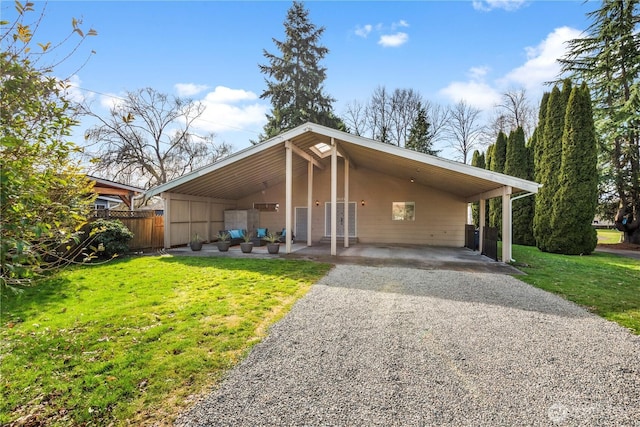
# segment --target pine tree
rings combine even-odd
[[[419,104],[418,107],[418,114],[411,128],[408,139],[405,144],[405,148],[432,155],[438,155],[439,150],[433,150],[433,145],[432,134],[430,130],[430,125],[427,120],[427,110]]]
[[[537,247],[544,251],[548,251],[548,240],[551,234],[551,219],[554,211],[553,198],[558,188],[558,181],[557,176],[561,166],[562,144],[562,136],[564,129],[564,119],[566,111],[565,97],[559,88],[555,86],[549,95],[545,117],[545,122],[541,137],[538,141],[540,154],[536,166],[538,182],[543,185],[536,196],[534,224],[534,233]]]
[[[547,251],[565,254],[589,254],[595,249],[597,242],[596,232],[592,225],[596,207],[598,186],[597,163],[597,144],[589,91],[585,83],[580,87],[572,88],[566,112],[562,144],[561,166],[558,181],[558,188],[553,199],[554,210],[551,220],[552,226]]]
[[[332,105],[335,100],[325,93],[323,86],[326,76],[326,69],[319,64],[329,52],[327,48],[319,44],[324,28],[315,26],[309,19],[309,12],[302,3],[294,1],[288,12],[284,24],[286,36],[286,41],[272,40],[282,55],[278,56],[264,50],[263,54],[270,64],[259,66],[261,73],[265,74],[272,80],[266,80],[267,88],[261,95],[262,99],[270,98],[273,110],[267,116],[268,121],[261,136],[262,141],[307,122],[312,122],[345,131],[345,127],[341,120],[334,115]]]
[[[499,132],[493,150],[490,170],[501,173],[503,173],[506,159],[507,141],[507,136],[503,132]],[[498,232],[501,236],[502,224],[502,198],[492,198],[489,202],[489,226],[498,228]]]
[[[472,157],[471,165],[484,169],[486,166],[485,158],[485,154],[478,151],[480,150],[474,150]],[[479,208],[479,202],[474,202],[472,205],[472,217],[473,223],[476,227],[480,227]]]
[[[530,152],[525,145],[525,137],[523,127],[519,127],[510,133],[507,144],[506,157],[504,172],[505,174],[529,180],[532,179],[532,174],[529,157]],[[522,245],[535,246],[535,240],[533,237],[533,198],[530,196],[513,201],[512,207],[512,225],[513,243]]]

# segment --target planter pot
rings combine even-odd
[[[279,243],[268,243],[267,245],[268,253],[271,254],[278,254],[280,245]]]
[[[216,243],[217,247],[220,252],[226,252],[229,250],[231,243],[231,242],[226,241],[228,242],[218,242]]]
[[[240,244],[241,250],[244,253],[251,253],[253,248],[253,243],[251,242],[243,242]]]
[[[202,249],[203,243],[202,241],[194,241],[190,242],[190,247],[192,251],[199,251]]]

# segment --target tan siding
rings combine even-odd
[[[350,173],[350,201],[356,202],[357,232],[360,241],[364,243],[392,243],[423,244],[460,247],[464,245],[464,225],[466,221],[467,203],[445,192],[410,182],[408,173],[406,180],[387,177],[369,170],[351,168]],[[280,203],[280,212],[260,212],[260,225],[272,231],[280,231],[285,225],[284,209],[284,183],[237,201],[239,208],[250,208],[255,203]],[[321,171],[315,168],[314,173],[313,213],[312,240],[317,241],[325,235],[325,203],[330,201],[330,170]],[[392,221],[391,216],[391,206],[394,201],[415,201],[416,217],[415,221]],[[294,179],[293,202],[294,207],[303,207],[307,205],[307,175]],[[338,175],[338,200],[343,201],[344,187],[342,161]],[[320,202],[320,206],[315,207],[315,200]],[[361,200],[365,200],[365,206],[361,206]]]

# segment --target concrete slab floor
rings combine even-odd
[[[266,246],[254,246],[253,251],[247,254],[241,252],[239,245],[231,247],[228,252],[219,252],[215,244],[204,244],[202,251],[194,252],[187,246],[169,249],[164,251],[168,254],[179,256],[241,257],[268,258],[300,259],[337,264],[349,264],[373,266],[397,266],[433,270],[437,269],[515,275],[524,273],[514,267],[500,262],[496,262],[482,255],[477,251],[473,251],[466,248],[440,247],[416,245],[374,244],[365,244],[359,243],[346,248],[339,246],[337,250],[338,256],[330,256],[330,244],[315,244],[308,248],[305,243],[294,243],[292,247],[292,253],[284,254],[284,244],[280,248],[280,253],[276,255],[268,254]]]

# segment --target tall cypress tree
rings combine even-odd
[[[561,166],[562,146],[562,137],[564,129],[564,120],[566,109],[565,97],[556,85],[549,94],[542,137],[538,139],[540,154],[536,166],[538,182],[544,185],[536,195],[534,225],[534,233],[537,247],[544,251],[548,251],[548,240],[551,234],[553,209],[553,199],[558,187],[558,181],[557,176]]]
[[[531,138],[530,145],[533,149],[534,179],[538,182],[540,182],[540,172],[537,166],[542,164],[541,159],[543,148],[543,144],[542,140],[544,133],[544,128],[545,124],[547,107],[550,94],[549,92],[545,92],[542,97],[539,110],[538,119],[538,124]]]
[[[506,157],[504,173],[513,176],[529,180],[532,179],[532,172],[530,167],[529,152],[525,144],[525,139],[523,127],[519,127],[510,133],[507,143]],[[530,196],[513,201],[512,209],[512,221],[513,243],[522,245],[535,246],[535,240],[533,236],[533,198]]]
[[[486,166],[485,158],[485,154],[478,151],[480,150],[474,150],[472,157],[471,165],[484,169]],[[472,217],[473,223],[476,227],[480,227],[479,220],[480,222],[479,213],[479,202],[474,202],[472,205]]]
[[[267,114],[268,121],[260,140],[265,140],[309,121],[334,128],[344,130],[344,123],[334,115],[332,105],[335,100],[325,93],[323,86],[327,70],[319,64],[329,51],[319,43],[325,27],[316,27],[309,19],[309,12],[301,2],[294,1],[288,12],[284,24],[286,36],[285,41],[272,40],[282,55],[278,56],[264,50],[263,54],[268,61],[269,65],[259,65],[261,73],[265,74],[271,79],[266,79],[267,89],[259,96],[263,99],[270,98],[272,106],[271,114]]]
[[[501,173],[503,173],[506,159],[507,141],[507,135],[501,131],[498,135],[493,150],[490,170]],[[492,198],[489,202],[489,226],[498,228],[498,233],[501,234],[502,226],[502,198]]]
[[[553,201],[554,210],[551,220],[551,234],[548,244],[547,251],[565,254],[589,254],[595,249],[597,242],[596,232],[592,225],[596,207],[598,186],[597,161],[597,144],[589,91],[587,86],[584,82],[581,87],[573,87],[567,106],[562,144],[561,166],[558,181],[558,186]]]

